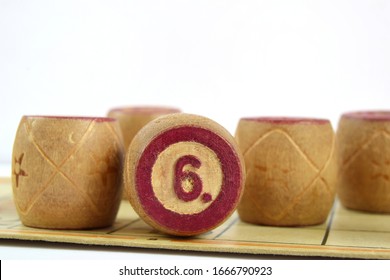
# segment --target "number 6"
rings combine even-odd
[[[202,192],[202,181],[198,174],[194,172],[190,171],[184,171],[183,169],[185,165],[189,164],[196,168],[200,168],[201,164],[200,160],[194,156],[190,155],[186,155],[178,159],[175,165],[174,190],[179,199],[187,202],[192,201],[198,198]],[[186,191],[183,187],[182,183],[186,180],[190,182],[192,188],[190,191]]]

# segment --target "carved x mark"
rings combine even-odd
[[[37,150],[41,155],[56,171],[52,173],[47,181],[40,190],[32,198],[28,206],[24,209],[19,208],[23,214],[27,214],[32,208],[39,198],[42,193],[48,188],[50,187],[50,183],[54,180],[55,176],[58,174],[62,175],[74,188],[76,188],[85,199],[85,200],[89,202],[97,213],[100,212],[98,208],[89,197],[83,190],[82,188],[78,187],[76,183],[65,173],[61,169],[63,165],[67,162],[69,158],[77,152],[81,147],[91,132],[93,128],[95,123],[91,121],[83,135],[78,142],[74,145],[72,149],[69,153],[58,165],[47,155],[43,149],[37,142],[31,132],[31,128],[27,120],[24,124],[26,130],[29,138]]]
[[[334,149],[335,141],[332,142],[332,148],[329,156],[322,167],[318,168],[306,153],[304,153],[300,146],[297,144],[289,133],[283,130],[279,129],[275,129],[270,131],[269,131],[263,135],[258,139],[243,153],[245,157],[249,155],[256,146],[267,138],[274,133],[279,133],[285,136],[292,145],[298,152],[307,163],[313,168],[316,173],[315,177],[311,181],[307,186],[303,188],[285,208],[279,214],[275,219],[279,220],[286,216],[291,209],[299,202],[304,195],[314,184],[319,179],[324,185],[329,194],[331,192],[330,188],[327,182],[322,176],[322,174],[326,169],[330,163],[334,153],[335,147]],[[255,206],[258,207],[256,202],[253,197],[250,198]],[[248,170],[248,175],[252,170]]]

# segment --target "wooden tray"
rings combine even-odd
[[[271,227],[251,225],[240,221],[236,213],[222,225],[213,231],[191,238],[179,238],[161,234],[150,227],[141,220],[132,209],[127,201],[123,201],[115,223],[112,227],[95,230],[76,231],[72,230],[50,230],[36,229],[23,226],[18,218],[12,198],[12,190],[9,178],[0,178],[0,238],[5,239],[35,240],[51,242],[58,242],[97,245],[164,249],[177,250],[259,254],[322,257],[362,258],[377,259],[390,259],[390,215],[382,215],[351,211],[344,208],[336,201],[336,202],[325,224],[316,226],[287,228],[283,227]]]

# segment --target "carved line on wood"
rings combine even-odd
[[[87,135],[89,134],[93,127],[93,122],[90,123],[87,128],[83,135],[77,144],[74,145],[70,152],[68,156],[66,156],[64,160],[57,166],[44,151],[36,141],[32,134],[31,129],[27,121],[24,124],[29,138],[30,138],[32,143],[45,160],[57,170],[51,175],[49,179],[44,185],[39,192],[35,194],[33,198],[31,199],[29,204],[26,208],[26,210],[22,210],[23,215],[28,213],[39,198],[42,193],[47,189],[54,178],[58,173],[62,174],[63,173],[60,169],[66,162],[81,146],[85,140]]]
[[[24,126],[31,142],[46,161],[56,169],[56,171],[52,173],[47,182],[43,186],[32,198],[25,209],[22,209],[18,204],[18,207],[22,214],[27,215],[31,210],[41,195],[45,192],[49,185],[57,174],[60,174],[71,183],[71,185],[81,193],[85,200],[92,204],[94,210],[98,213],[100,212],[97,206],[93,202],[87,194],[79,187],[60,169],[67,161],[73,154],[77,152],[79,148],[83,145],[87,138],[87,137],[91,132],[93,128],[95,123],[91,121],[83,135],[80,139],[78,143],[76,143],[69,153],[61,163],[57,166],[54,162],[44,151],[36,141],[32,134],[31,128],[26,120]]]
[[[317,174],[314,178],[308,185],[308,186],[304,188],[301,192],[297,194],[287,206],[282,210],[280,212],[277,216],[273,215],[266,214],[267,217],[277,221],[283,219],[294,206],[299,203],[299,202],[307,191],[310,189],[319,178],[319,174]],[[251,200],[253,205],[257,208],[259,212],[263,211],[258,207],[258,203],[257,202],[253,196],[249,196],[250,201]],[[322,181],[325,185],[326,185],[324,181]],[[329,192],[328,188],[327,189]]]
[[[323,167],[320,170],[316,169],[317,173],[316,175],[310,183],[299,193],[295,196],[292,200],[276,217],[272,215],[267,215],[268,218],[271,218],[278,221],[282,219],[287,215],[289,210],[293,208],[300,200],[303,196],[312,186],[316,181],[316,180],[320,179],[323,183],[328,193],[330,194],[332,193],[329,186],[328,182],[326,182],[325,178],[322,177],[322,172],[327,168],[330,163],[335,151],[335,142],[333,138],[331,151]],[[249,196],[249,198],[252,202],[255,207],[260,211],[254,197],[253,196]],[[252,173],[252,169],[251,168],[248,172],[247,176],[248,178],[251,171]],[[264,140],[264,137],[262,137],[262,140]],[[268,132],[268,136],[270,135]]]
[[[106,126],[115,137],[118,144],[119,143],[123,143],[123,141],[122,137],[118,134],[117,130],[113,128],[111,123],[107,122],[104,123]],[[125,148],[127,148],[126,146]]]
[[[340,167],[342,171],[345,171],[352,162],[359,156],[362,151],[366,148],[378,137],[382,135],[383,135],[388,138],[390,138],[390,134],[386,130],[382,129],[384,130],[379,130],[377,131],[372,135],[355,150],[348,158],[344,160],[341,167]]]
[[[243,153],[244,157],[245,157],[259,144],[271,135],[277,133],[281,134],[287,138],[287,139],[291,144],[297,151],[307,162],[314,170],[318,171],[319,169],[314,163],[308,155],[304,153],[298,144],[297,144],[289,133],[283,130],[279,129],[273,129],[264,134],[258,139]]]

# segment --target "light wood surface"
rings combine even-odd
[[[114,118],[118,120],[121,130],[123,137],[124,142],[125,150],[127,150],[132,140],[141,128],[151,121],[158,117],[163,115],[175,113],[179,113],[180,109],[177,108],[165,107],[139,106],[137,107],[125,107],[115,108],[111,109],[108,113],[108,117]]]
[[[334,149],[334,133],[329,121],[312,119],[276,118],[244,118],[239,121],[236,133],[236,137],[245,159],[247,178],[244,194],[238,208],[239,217],[247,222],[258,224],[281,226],[297,226],[318,224],[323,223],[328,215],[334,201],[336,172]]]
[[[337,132],[338,160],[340,168],[340,173],[337,190],[341,201],[345,206],[349,208],[373,212],[390,213],[390,112],[355,112],[344,114],[340,120]]]
[[[16,135],[13,150],[12,175],[12,182],[16,208],[22,222],[26,225],[34,227],[72,229],[92,228],[109,226],[114,222],[118,209],[122,192],[122,178],[124,149],[119,127],[115,119],[101,118],[53,117],[28,116],[22,118]]]

